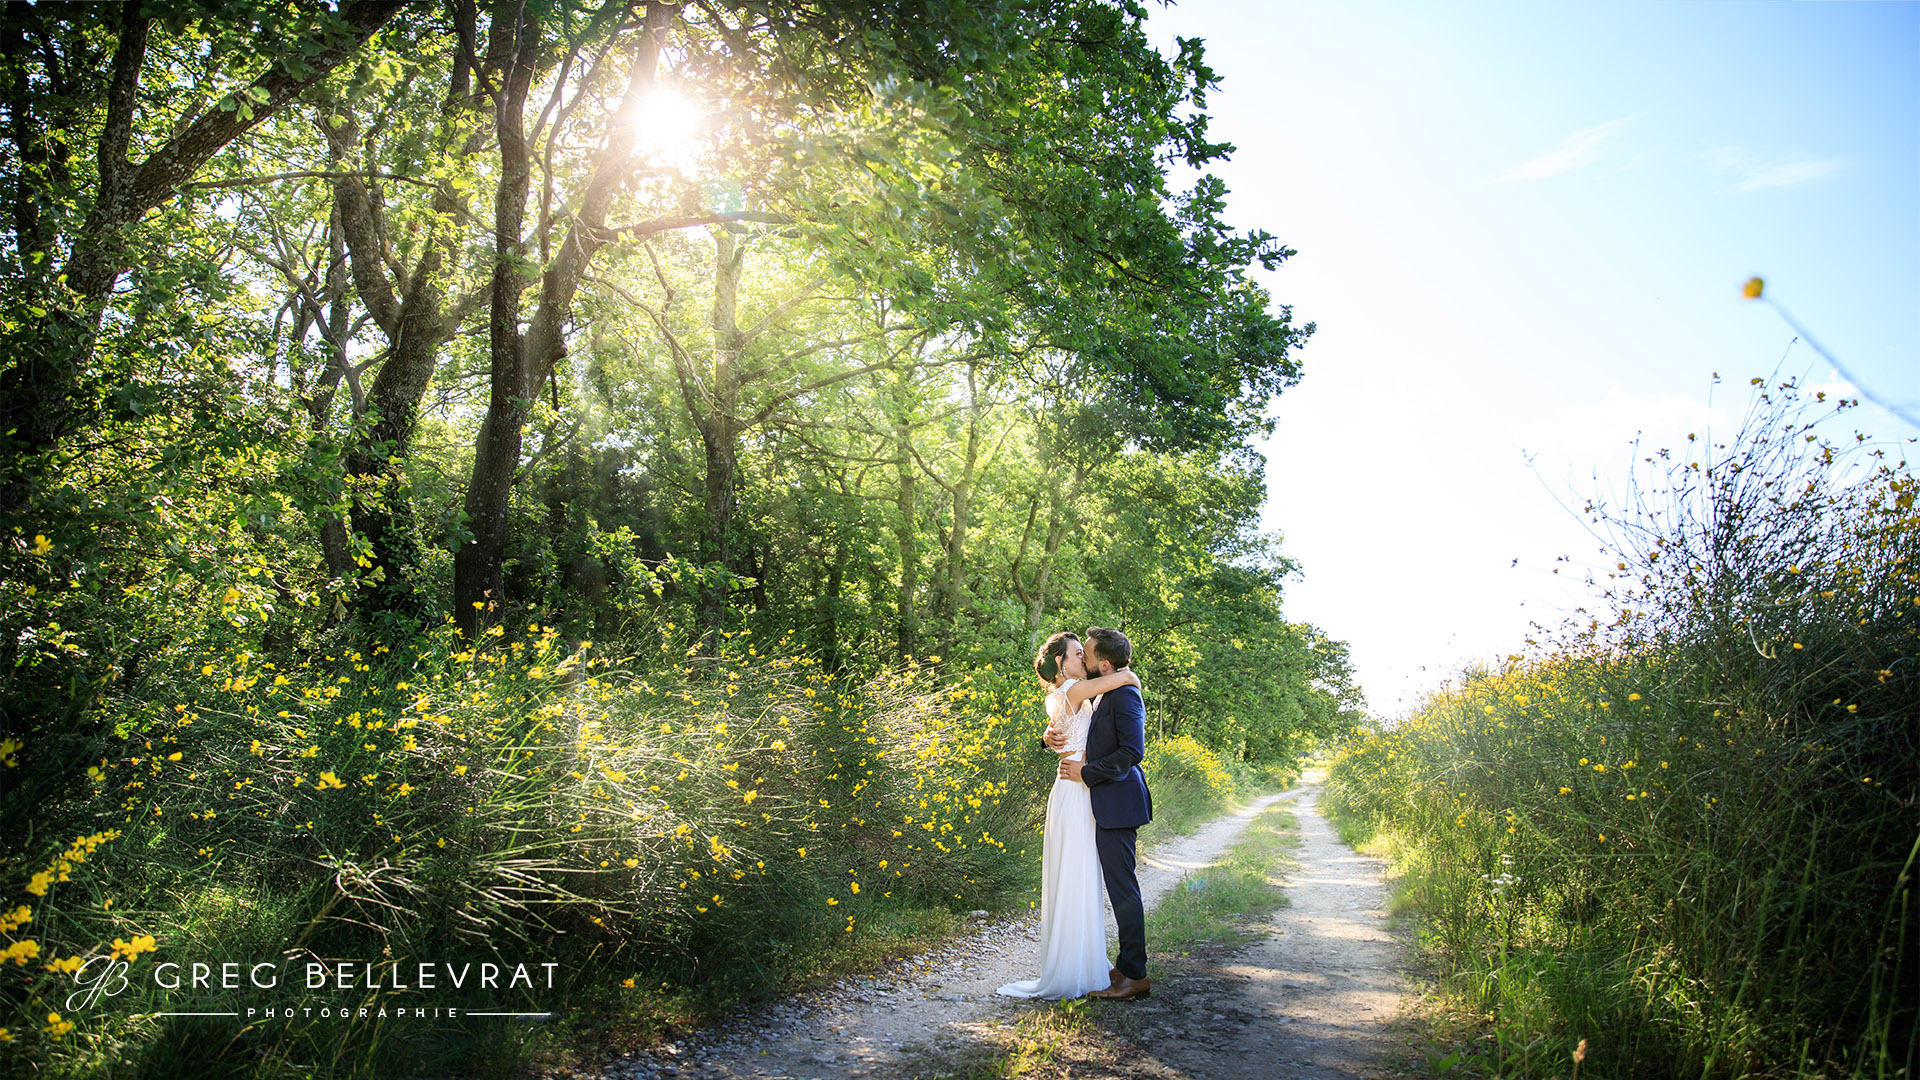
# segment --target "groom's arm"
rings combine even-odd
[[[1117,780],[1127,773],[1144,758],[1144,702],[1137,689],[1127,687],[1108,695],[1113,713],[1117,746],[1113,752],[1098,759],[1084,763],[1080,769],[1080,779],[1089,787]]]

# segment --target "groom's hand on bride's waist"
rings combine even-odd
[[[1058,776],[1077,782],[1084,782],[1082,778],[1082,762],[1070,758],[1060,761]]]
[[[1062,729],[1050,725],[1043,736],[1043,741],[1048,748],[1056,752],[1064,748],[1067,738],[1066,732]]]

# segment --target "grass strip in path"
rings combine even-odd
[[[1198,947],[1234,949],[1255,938],[1267,915],[1289,902],[1281,890],[1284,872],[1294,864],[1288,853],[1299,844],[1298,829],[1289,805],[1283,802],[1269,807],[1251,821],[1229,854],[1215,865],[1189,875],[1160,900],[1148,917],[1148,939],[1154,951],[1164,955],[1189,952]]]

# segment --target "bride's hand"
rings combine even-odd
[[[1124,685],[1139,687],[1143,685],[1138,676],[1131,668],[1122,669],[1124,676]]]

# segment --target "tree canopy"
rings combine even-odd
[[[1173,167],[1203,169],[1233,149],[1209,138],[1205,106],[1218,81],[1195,40],[1166,57],[1147,42],[1141,5],[1074,0],[990,4],[693,2],[9,5],[0,20],[6,123],[0,183],[11,229],[0,236],[0,601],[7,729],[63,732],[80,746],[107,728],[112,703],[160,695],[215,638],[273,653],[343,636],[394,641],[451,617],[465,632],[557,622],[579,639],[626,640],[677,620],[709,643],[740,626],[788,626],[830,664],[888,664],[904,654],[1015,660],[1057,625],[1116,622],[1135,634],[1161,693],[1157,722],[1248,754],[1277,753],[1357,704],[1340,647],[1280,613],[1288,563],[1257,529],[1263,465],[1249,447],[1310,333],[1251,276],[1293,254],[1269,234],[1229,229],[1218,179],[1170,188]]]

